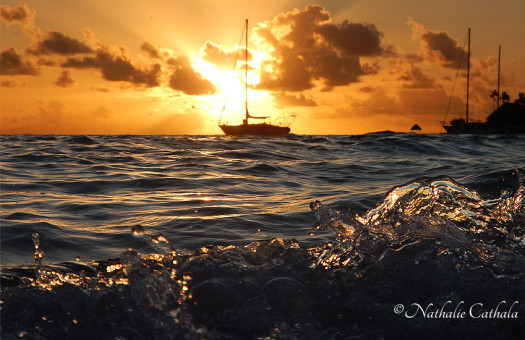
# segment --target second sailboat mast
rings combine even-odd
[[[246,122],[248,122],[249,115],[248,108],[248,63],[247,65],[248,57],[248,19],[246,19],[245,26],[246,31],[245,54],[245,104],[246,118]]]
[[[468,32],[468,46],[467,65],[467,83],[466,110],[466,122],[468,125],[469,121],[469,93],[470,73],[470,42],[471,30],[469,27]]]

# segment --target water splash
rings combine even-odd
[[[161,234],[149,234],[142,225],[136,225],[131,227],[131,232],[133,236],[138,237],[146,237],[153,242],[156,248],[158,248],[159,252],[175,252],[175,249],[167,238]]]
[[[495,305],[502,300],[519,299],[525,286],[524,203],[523,175],[516,172],[517,186],[503,190],[499,198],[484,199],[483,195],[446,177],[418,179],[390,190],[376,207],[361,215],[328,208],[318,201],[310,203],[319,228],[332,228],[338,236],[335,240],[307,249],[295,241],[278,238],[236,246],[211,245],[182,253],[174,252],[165,236],[150,234],[140,224],[131,228],[132,235],[159,246],[157,254],[141,254],[131,248],[115,259],[87,262],[77,261],[55,265],[42,265],[43,254],[38,234],[34,234],[35,264],[30,270],[39,269],[39,276],[34,284],[9,288],[2,297],[2,309],[8,319],[5,333],[12,336],[22,329],[27,338],[47,337],[52,338],[76,337],[96,329],[98,337],[119,338],[266,338],[377,338],[413,329],[428,334],[436,324],[421,320],[411,320],[407,323],[392,312],[392,307],[399,303],[423,302],[427,299],[480,302]],[[483,320],[482,324],[464,323],[465,331],[461,335],[486,335],[487,330],[496,329],[499,320]],[[29,302],[35,306],[25,323],[12,316]],[[522,326],[512,324],[502,330],[507,338],[520,334]],[[393,325],[390,333],[377,333],[386,324]],[[18,275],[26,274],[28,269],[21,268]],[[422,334],[415,332],[406,337],[417,337]],[[10,327],[14,318],[18,328]]]
[[[34,255],[35,273],[37,280],[41,279],[42,274],[42,270],[41,267],[44,255],[44,253],[40,248],[40,237],[38,233],[33,233],[32,235],[32,239],[34,247]]]
[[[377,206],[362,216],[348,212],[342,212],[328,208],[318,201],[312,202],[310,206],[317,220],[316,227],[324,229],[332,228],[336,233],[338,241],[334,244],[330,243],[316,253],[318,257],[317,264],[325,267],[358,264],[367,256],[375,260],[380,260],[385,248],[401,250],[404,246],[422,242],[425,239],[436,239],[446,243],[453,248],[465,242],[477,243],[482,247],[491,245],[516,249],[523,252],[525,243],[525,190],[523,173],[516,170],[515,174],[518,185],[514,192],[503,191],[500,198],[486,200],[477,192],[458,183],[447,177],[417,179],[404,185],[393,188]]]

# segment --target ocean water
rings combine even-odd
[[[355,136],[288,136],[280,138],[233,138],[222,136],[1,136],[0,182],[1,338],[14,339],[100,338],[105,339],[201,339],[274,338],[321,339],[422,337],[431,338],[462,337],[525,338],[525,136],[500,136],[395,134],[386,132]]]

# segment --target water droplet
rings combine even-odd
[[[17,333],[17,337],[22,338],[23,338],[29,333],[26,331],[20,331],[18,332]]]
[[[38,249],[39,247],[39,234],[37,233],[33,233],[32,235],[32,239],[35,249]]]
[[[162,235],[155,235],[150,237],[153,242],[158,244],[160,243],[164,243],[168,246],[170,250],[173,250],[173,248],[171,244],[167,238]]]
[[[32,239],[34,246],[35,249],[34,254],[35,264],[36,270],[39,270],[44,254],[44,253],[40,248],[40,241],[39,234],[37,233],[33,233],[32,235]]]
[[[281,266],[284,263],[282,259],[278,258],[275,259],[274,260],[273,258],[272,263],[277,266]]]
[[[144,234],[145,232],[144,228],[141,225],[131,226],[131,231],[134,236],[136,236]]]
[[[165,238],[164,237],[160,235],[155,235],[157,236],[152,236],[151,239],[153,242],[158,243],[163,242]]]

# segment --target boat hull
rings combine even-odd
[[[281,136],[286,135],[290,133],[290,128],[286,127],[278,126],[265,123],[260,124],[250,124],[232,125],[228,125],[224,124],[219,126],[223,132],[227,135],[232,136]]]
[[[525,134],[525,124],[491,124],[486,122],[484,123],[473,123],[457,125],[443,125],[443,129],[444,128],[448,134]]]

